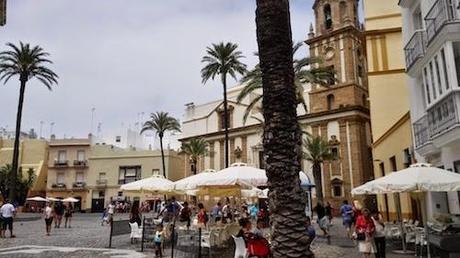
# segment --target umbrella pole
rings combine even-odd
[[[421,194],[421,199],[420,197],[421,203],[422,213],[425,235],[425,239],[427,243],[427,257],[430,258],[431,258],[430,250],[429,235],[427,223],[428,220],[426,206],[426,196],[428,193],[426,192]],[[423,247],[423,242],[421,243],[422,249]],[[422,241],[423,241],[423,239],[421,240]]]

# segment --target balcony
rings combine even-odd
[[[108,182],[107,179],[98,179],[97,181],[96,179],[96,184],[97,186],[102,187],[106,186]]]
[[[426,115],[424,115],[424,116],[415,122],[413,124],[414,133],[415,147],[419,148],[429,142],[430,138],[429,133],[428,120]]]
[[[62,183],[55,183],[57,184],[52,184],[51,188],[52,187],[54,189],[66,189],[66,184]]]
[[[75,182],[72,184],[72,188],[75,189],[85,189],[86,187],[86,183],[84,182]]]
[[[426,32],[423,30],[416,30],[413,35],[409,41],[404,48],[405,55],[406,69],[407,70],[408,70],[414,65],[417,60],[425,55],[426,45]]]
[[[427,37],[427,41],[429,45],[430,43],[443,27],[445,25],[451,23],[460,22],[459,18],[456,13],[457,13],[456,7],[454,1],[448,0],[437,0],[428,12],[425,18]]]
[[[54,167],[68,167],[68,160],[55,160],[54,163]]]
[[[76,167],[87,167],[88,163],[87,165],[87,160],[74,160],[73,165]]]
[[[441,134],[450,129],[456,125],[460,124],[459,115],[459,106],[460,92],[451,92],[440,101],[427,110],[428,118],[428,123],[430,130],[430,137],[436,137]]]

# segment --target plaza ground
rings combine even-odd
[[[17,258],[33,258],[56,257],[64,256],[67,257],[114,257],[118,258],[131,257],[153,257],[152,251],[149,247],[144,253],[140,253],[140,244],[130,244],[129,235],[117,236],[113,238],[112,249],[108,249],[110,228],[107,226],[100,226],[100,214],[75,214],[72,223],[72,228],[66,228],[52,229],[51,236],[46,236],[45,231],[45,224],[43,219],[28,221],[20,221],[15,223],[15,232],[16,238],[0,239],[0,258],[6,257]],[[351,258],[360,257],[353,242],[345,237],[345,232],[341,224],[340,220],[335,220],[335,224],[331,228],[331,245],[328,245],[326,239],[320,236],[315,240],[314,249],[317,258],[333,258],[337,257],[346,258]],[[221,258],[233,258],[233,247],[220,251],[214,250],[212,255]],[[190,258],[192,255],[177,252],[174,257],[181,258]],[[394,258],[407,257],[390,254],[386,257]],[[115,219],[126,218],[127,214],[117,215]],[[164,257],[170,257],[170,250],[166,250]],[[318,229],[318,235],[321,235]]]

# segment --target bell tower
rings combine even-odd
[[[319,66],[332,68],[335,72],[335,80],[331,80],[329,87],[321,87],[317,85],[313,85],[310,95],[311,102],[310,109],[311,112],[320,112],[354,106],[360,106],[364,108],[368,108],[367,97],[368,99],[367,82],[365,74],[366,60],[364,55],[365,51],[365,42],[361,26],[358,17],[358,0],[316,0],[313,6],[316,22],[314,31],[311,25],[306,42],[309,46],[311,56],[319,57],[323,62]]]

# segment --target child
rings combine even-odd
[[[156,251],[155,249],[155,257],[158,258],[158,257],[162,258],[162,250],[163,232],[163,227],[160,223],[158,226],[157,224],[157,229],[155,233],[154,239]]]
[[[102,219],[101,226],[104,226],[104,223],[109,224],[109,219],[108,215],[107,210],[104,210],[103,214],[102,215]]]

